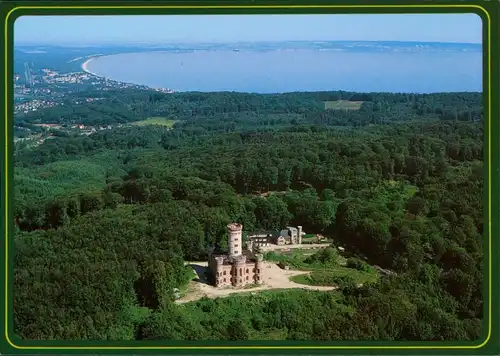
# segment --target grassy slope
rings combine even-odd
[[[265,255],[265,259],[269,261],[282,262],[289,266],[291,269],[311,271],[310,275],[302,275],[291,277],[292,282],[309,285],[331,285],[333,279],[345,277],[350,277],[355,282],[359,284],[370,282],[375,282],[378,278],[378,274],[376,270],[366,271],[361,271],[356,269],[345,267],[345,260],[342,256],[338,256],[337,262],[325,264],[319,262],[309,263],[306,260],[308,256],[306,250],[297,249],[290,254],[272,252]]]
[[[337,101],[326,101],[324,102],[325,110],[333,109],[336,110],[358,110],[360,109],[363,102],[361,101],[355,101],[339,100]]]

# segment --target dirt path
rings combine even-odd
[[[177,303],[185,303],[197,300],[203,297],[213,298],[224,297],[238,293],[250,293],[264,290],[281,289],[295,289],[299,288],[303,289],[323,291],[335,290],[338,287],[328,286],[312,286],[296,283],[289,280],[290,277],[303,274],[307,274],[311,272],[288,270],[284,270],[280,268],[274,263],[264,262],[264,274],[263,285],[257,287],[236,289],[232,288],[224,288],[218,289],[206,283],[204,273],[207,269],[207,262],[192,262],[191,265],[198,275],[199,281],[191,281],[184,297],[178,300]]]

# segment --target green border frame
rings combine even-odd
[[[492,238],[493,226],[498,233],[498,221],[492,221],[492,213],[498,219],[498,199],[493,200],[492,195],[498,198],[498,188],[492,182],[492,172],[498,173],[498,141],[491,142],[492,132],[499,135],[498,122],[492,120],[493,115],[498,116],[497,102],[491,98],[498,98],[499,91],[491,84],[499,82],[498,61],[493,67],[492,60],[498,53],[498,45],[492,41],[492,34],[498,33],[499,3],[486,0],[475,4],[458,0],[454,3],[439,0],[432,3],[413,0],[387,1],[383,4],[367,0],[356,0],[345,3],[334,4],[335,0],[307,4],[293,1],[267,4],[252,1],[243,3],[239,0],[229,4],[168,2],[172,5],[148,3],[120,4],[109,2],[98,2],[94,5],[75,1],[70,4],[62,2],[45,4],[43,1],[3,4],[1,10],[5,20],[4,33],[0,46],[5,49],[4,62],[5,89],[4,104],[5,124],[2,129],[5,152],[2,158],[3,173],[1,177],[4,196],[2,200],[4,232],[4,282],[1,286],[4,290],[5,303],[2,312],[5,322],[0,324],[3,340],[8,346],[0,346],[0,352],[19,353],[48,353],[56,351],[98,352],[150,352],[173,351],[180,353],[200,351],[204,353],[251,352],[262,352],[273,353],[287,351],[298,353],[306,350],[310,353],[342,350],[347,353],[368,351],[394,353],[401,349],[405,352],[431,350],[441,353],[467,353],[471,351],[487,354],[500,353],[499,342],[495,340],[498,333],[498,297],[493,300],[493,295],[498,295],[498,286],[492,284],[492,274],[498,270],[498,256],[491,253],[498,244]],[[169,347],[160,343],[130,342],[128,346],[115,342],[97,341],[93,344],[88,342],[67,342],[19,340],[20,344],[15,343],[10,333],[12,329],[12,303],[10,290],[12,270],[8,256],[13,251],[8,239],[12,231],[12,216],[9,196],[13,175],[9,165],[12,160],[12,127],[11,123],[12,101],[12,72],[13,24],[16,18],[25,15],[112,15],[153,14],[158,15],[205,14],[336,14],[367,13],[371,14],[384,13],[474,13],[480,16],[483,22],[483,98],[486,123],[484,146],[487,157],[485,204],[487,232],[485,238],[488,250],[485,254],[485,272],[487,280],[485,288],[485,310],[483,322],[486,330],[484,337],[479,343],[461,342],[416,342],[405,345],[401,342],[384,343],[380,342],[356,342],[357,345],[350,345],[345,342],[330,343],[319,346],[309,342],[289,342],[285,345],[276,343],[257,342],[213,344],[207,341],[193,343],[188,345],[171,341]]]

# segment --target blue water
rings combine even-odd
[[[364,92],[411,92],[418,93],[443,92],[482,91],[482,54],[481,45],[377,42],[379,43],[347,42],[337,43],[316,42],[281,45],[244,45],[205,49],[201,48],[186,48],[161,52],[128,53],[96,58],[88,66],[89,70],[97,74],[114,80],[160,88],[169,88],[179,91],[231,91],[263,93],[301,91],[344,90]]]

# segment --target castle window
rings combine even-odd
[[[238,244],[236,244],[233,246],[237,248],[238,246]]]
[[[246,278],[247,282],[249,278],[248,277],[247,275]]]
[[[260,273],[260,269],[257,269],[257,273]]]
[[[223,275],[226,275],[226,270],[224,270],[223,273]]]
[[[255,273],[255,268],[254,269],[253,267],[252,272]]]
[[[242,283],[242,279],[241,278],[239,282]]]
[[[226,282],[226,278],[224,278],[223,281]]]

